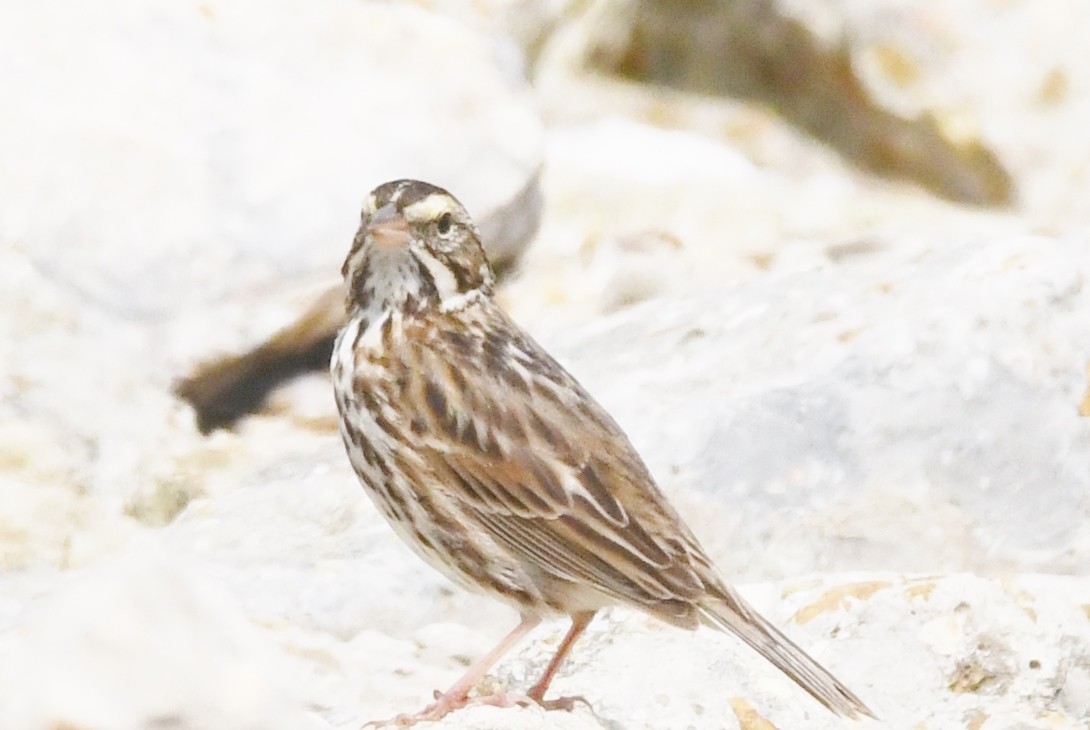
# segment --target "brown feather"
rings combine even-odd
[[[374,191],[345,267],[350,320],[334,348],[333,373],[346,447],[363,484],[398,532],[428,562],[466,587],[489,592],[516,605],[527,621],[550,611],[574,616],[573,640],[598,609],[613,603],[628,603],[679,627],[694,628],[701,622],[736,634],[833,711],[849,717],[872,714],[855,695],[745,603],[718,576],[708,556],[654,482],[649,471],[619,426],[573,377],[504,314],[491,298],[491,276],[468,215],[444,190],[411,181],[395,181]],[[414,232],[405,246],[374,251],[367,230],[369,216],[380,210],[382,219]],[[568,640],[530,696],[541,697],[570,644]],[[434,216],[443,217],[445,234],[439,235]]]

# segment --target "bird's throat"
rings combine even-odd
[[[404,315],[410,315],[431,306],[438,306],[438,295],[429,277],[421,276],[419,263],[405,250],[394,252],[375,252],[363,260],[358,272],[350,281],[347,302],[347,310],[350,317],[359,317],[368,322],[375,322],[386,313],[400,312]]]

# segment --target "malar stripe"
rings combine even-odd
[[[416,264],[420,281],[421,298],[424,300],[439,300],[439,289],[432,271],[430,265],[424,261],[421,257],[414,253],[413,258]]]
[[[463,265],[455,265],[447,268],[452,275],[455,281],[458,293],[464,293],[476,288],[480,281],[476,277],[470,278],[466,275],[474,272],[469,272]]]

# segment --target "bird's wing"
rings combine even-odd
[[[647,469],[615,421],[540,347],[504,318],[504,329],[489,328],[487,338],[468,338],[445,326],[424,345],[414,337],[404,363],[419,375],[416,386],[402,390],[398,409],[409,414],[420,455],[443,489],[467,516],[514,556],[559,579],[587,584],[622,601],[635,603],[673,623],[694,627],[700,619],[692,600],[703,594],[712,571],[701,549],[650,477]]]
[[[677,625],[693,628],[701,622],[735,633],[832,711],[847,717],[874,716],[856,695],[760,615],[719,579],[699,544],[665,499],[621,429],[558,363],[511,323],[486,329],[487,337],[468,337],[449,327],[432,328],[432,339],[410,337],[406,363],[419,377],[405,379],[398,410],[408,413],[420,456],[442,490],[459,505],[464,515],[516,558],[558,579],[587,584]]]

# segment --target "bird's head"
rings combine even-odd
[[[342,268],[346,289],[348,310],[419,312],[431,307],[455,308],[479,294],[490,295],[493,281],[491,270],[475,227],[464,207],[446,190],[427,183],[413,180],[399,180],[383,184],[370,193],[363,206],[361,224]]]

